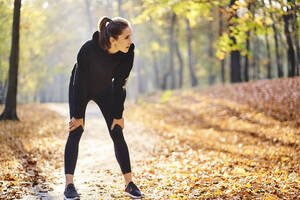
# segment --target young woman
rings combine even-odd
[[[109,132],[114,144],[115,155],[125,179],[125,194],[134,198],[139,198],[143,196],[137,186],[132,182],[130,159],[127,145],[124,139],[122,130],[124,126],[123,112],[126,93],[125,85],[133,65],[135,47],[131,39],[132,32],[130,23],[126,19],[119,17],[112,18],[102,17],[99,21],[99,31],[94,32],[92,39],[86,42],[80,49],[77,56],[77,62],[72,71],[69,86],[69,105],[70,111],[69,134],[65,149],[64,163],[66,179],[66,185],[64,195],[66,199],[80,199],[73,182],[73,177],[78,155],[78,147],[81,136],[84,130],[85,114],[86,106],[91,99],[98,105],[105,119]]]

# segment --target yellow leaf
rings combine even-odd
[[[183,189],[179,189],[175,192],[180,193],[184,192],[183,191]]]
[[[275,196],[270,195],[264,200],[277,200],[278,198],[273,197]]]
[[[218,190],[214,193],[217,195],[218,195],[222,194],[222,191],[220,190]]]
[[[290,160],[289,159],[289,157],[282,157],[281,160],[283,162]]]
[[[235,174],[247,176],[248,174],[244,169],[239,167],[235,167],[235,168],[232,172]]]

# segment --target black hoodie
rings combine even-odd
[[[93,35],[92,39],[86,42],[80,49],[77,56],[77,65],[74,66],[72,73],[74,77],[72,82],[74,89],[74,105],[75,109],[74,118],[83,118],[85,106],[88,101],[93,99],[107,87],[112,84],[113,86],[113,117],[117,119],[122,118],[124,107],[124,103],[126,96],[126,89],[122,87],[125,84],[133,65],[135,45],[132,43],[127,53],[119,52],[112,54],[110,54],[99,46],[98,41],[99,37],[99,33],[97,30]]]

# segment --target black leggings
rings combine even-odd
[[[93,99],[100,109],[105,119],[109,133],[113,141],[114,145],[114,149],[116,158],[118,162],[122,172],[124,174],[131,172],[130,158],[128,148],[126,142],[124,138],[122,129],[119,125],[115,125],[114,129],[110,130],[111,125],[113,120],[112,111],[112,101],[113,95],[112,90],[112,86],[111,84],[101,92],[97,97]],[[70,132],[66,143],[65,150],[64,160],[65,174],[74,174],[75,169],[78,156],[78,152],[79,142],[83,132],[83,128],[80,126],[74,130]],[[74,110],[74,104],[72,78],[74,76],[71,76],[69,87],[69,100],[70,120],[73,116]],[[87,101],[84,108],[86,108],[88,101]],[[85,117],[83,117],[83,118],[85,122]]]

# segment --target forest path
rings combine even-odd
[[[122,175],[114,153],[113,141],[110,137],[104,118],[98,106],[94,102],[90,102],[87,107],[86,114],[86,129],[81,138],[79,146],[79,153],[74,178],[75,187],[76,187],[82,199],[112,199],[112,197],[122,198],[125,184],[124,179]],[[132,122],[125,119],[125,127],[123,133],[129,149],[132,170],[133,172],[133,181],[135,181],[134,173],[135,167],[135,163],[140,160],[151,159],[151,156],[154,151],[155,146],[159,141],[159,136],[156,137],[148,134],[144,134],[142,127],[139,127]],[[43,199],[63,199],[63,195],[65,184],[64,169],[63,162],[61,166],[54,173],[57,178],[50,186],[54,190],[48,192],[47,196],[40,198]],[[69,111],[68,104],[64,103],[62,104],[48,104],[47,107],[61,114],[65,118],[67,126],[69,119]],[[66,133],[65,142],[67,141],[67,135]]]

